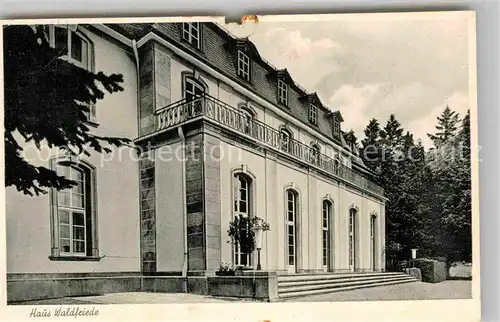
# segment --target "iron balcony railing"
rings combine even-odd
[[[167,106],[157,111],[155,121],[156,131],[164,130],[193,119],[201,117],[206,118],[226,127],[245,135],[253,138],[258,141],[290,155],[344,180],[350,183],[370,191],[378,195],[383,196],[384,192],[383,188],[364,177],[350,168],[342,164],[337,160],[320,153],[313,148],[295,140],[287,138],[281,135],[279,130],[273,128],[257,120],[250,118],[245,114],[231,106],[209,95],[205,95],[188,101],[184,99]]]

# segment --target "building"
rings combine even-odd
[[[212,275],[223,262],[256,268],[256,256],[242,254],[228,241],[227,230],[234,215],[261,217],[270,224],[271,230],[265,233],[261,255],[262,269],[282,274],[330,272],[385,271],[385,200],[383,190],[371,180],[371,173],[363,164],[355,147],[347,142],[341,129],[342,115],[324,105],[316,93],[307,91],[294,82],[287,70],[278,70],[263,59],[249,39],[237,39],[215,23],[178,23],[51,26],[47,28],[52,45],[70,48],[67,59],[82,67],[107,73],[121,73],[124,77],[124,91],[107,96],[95,106],[93,113],[94,131],[101,134],[133,138],[139,149],[124,147],[109,155],[94,154],[67,167],[57,164],[68,157],[55,151],[38,152],[26,145],[26,156],[32,162],[50,167],[81,183],[76,188],[35,197],[26,196],[11,187],[6,189],[8,295],[10,300],[56,296],[53,281],[72,280],[64,286],[69,294],[78,294],[79,280],[114,280],[109,290],[141,288],[131,278],[138,275]]]

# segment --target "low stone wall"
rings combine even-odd
[[[7,300],[9,303],[13,302],[66,297],[75,296],[98,295],[109,293],[128,292],[135,292],[141,290],[141,274],[134,272],[126,273],[53,273],[19,274],[7,274]]]
[[[46,274],[8,274],[7,281],[7,299],[9,303],[34,300],[58,298],[64,297],[100,295],[108,293],[131,292],[139,292],[192,293],[196,294],[226,297],[251,298],[263,301],[273,301],[277,299],[277,276],[275,272],[251,272],[245,272],[240,276],[190,276],[186,277],[176,276],[144,276],[139,273],[84,273],[76,274],[72,273]]]

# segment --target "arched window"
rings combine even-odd
[[[376,226],[377,216],[373,214],[370,217],[370,242],[371,248],[370,246],[371,254],[371,266],[374,271],[376,270],[377,262],[376,260],[377,256],[377,228]]]
[[[184,84],[184,97],[188,103],[198,98],[201,97],[205,94],[205,85],[193,77],[185,77]]]
[[[253,215],[251,213],[252,209],[251,204],[253,196],[252,195],[252,182],[251,178],[243,173],[236,173],[234,176],[233,187],[234,191],[233,195],[234,213],[234,217],[242,217],[249,218]],[[246,254],[242,253],[239,245],[234,245],[233,251],[234,255],[233,257],[234,265],[243,266],[251,266],[251,254]]]
[[[291,144],[293,137],[293,135],[291,131],[285,128],[282,128],[280,131],[280,142],[281,149],[285,152],[291,152]]]
[[[322,266],[329,269],[331,252],[330,248],[331,236],[331,229],[332,207],[332,203],[327,200],[323,200],[322,205]]]
[[[247,103],[242,103],[238,105],[241,112],[241,113],[243,128],[244,133],[247,134],[252,135],[254,126],[253,127],[253,122],[256,117],[256,113],[249,107],[248,107]]]
[[[357,265],[356,260],[356,219],[357,213],[356,209],[352,208],[351,207],[349,214],[349,265],[351,270],[354,271]]]
[[[60,54],[60,58],[65,60],[81,68],[91,71],[94,69],[93,63],[94,55],[93,45],[89,38],[83,33],[79,29],[77,25],[48,25],[44,27],[50,46],[56,49]],[[88,120],[92,122],[96,122],[96,111],[95,104],[88,105],[90,111],[88,114]]]
[[[310,162],[316,165],[319,165],[320,161],[320,152],[321,150],[318,144],[314,143],[312,143],[310,149]]]
[[[295,270],[297,263],[297,225],[298,203],[298,194],[295,190],[289,189],[286,192],[286,216],[285,221],[286,225],[287,247],[286,253],[287,255],[287,264],[290,269]]]
[[[52,168],[57,174],[75,182],[77,184],[70,188],[58,191],[51,189],[52,215],[52,257],[98,257],[97,244],[96,213],[95,202],[95,174],[94,169],[82,163],[66,163],[69,161],[52,160]]]
[[[184,79],[184,97],[187,104],[183,105],[186,107],[182,112],[186,119],[187,118],[198,115],[202,112],[204,103],[202,98],[205,94],[206,90],[206,86],[199,80],[191,76],[185,76]]]

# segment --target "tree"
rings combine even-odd
[[[13,25],[4,27],[5,123],[5,174],[6,186],[14,186],[19,191],[32,196],[47,192],[45,188],[53,187],[59,190],[71,187],[76,183],[43,166],[36,166],[28,162],[22,155],[23,149],[18,140],[34,143],[39,150],[44,144],[50,148],[59,148],[73,155],[89,155],[89,148],[100,153],[111,151],[109,146],[120,146],[131,141],[124,138],[98,136],[92,133],[88,120],[89,106],[104,97],[104,91],[112,93],[124,90],[119,84],[124,81],[122,75],[113,74],[108,76],[101,72],[95,73],[76,66],[60,58],[67,53],[59,51],[50,46],[46,34],[41,26],[36,27]]]
[[[437,131],[435,134],[427,134],[429,138],[433,141],[435,147],[439,147],[445,143],[456,135],[457,126],[459,122],[459,116],[456,112],[451,110],[447,105],[439,117],[438,115],[438,125],[435,126]]]
[[[380,127],[379,123],[377,119],[373,118],[369,122],[364,131],[365,137],[361,142],[360,155],[365,165],[372,171],[376,173],[380,171],[381,154],[380,137]]]

